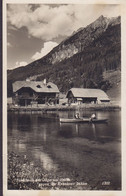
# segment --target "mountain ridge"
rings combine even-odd
[[[48,54],[41,58],[29,64],[24,67],[17,68],[8,72],[8,90],[11,91],[10,89],[11,83],[17,80],[24,80],[27,78],[38,80],[43,80],[44,78],[57,84],[60,90],[66,92],[69,88],[73,86],[78,87],[82,86],[83,87],[103,88],[103,86],[106,87],[102,90],[106,90],[113,84],[105,84],[106,82],[103,77],[103,73],[104,71],[121,69],[121,33],[120,24],[121,26],[120,16],[118,17],[108,18],[101,15],[97,20],[76,32],[76,33],[62,41],[59,45],[52,49]],[[99,82],[97,79],[99,76]],[[77,80],[78,75],[79,79]]]
[[[73,36],[77,36],[78,34],[79,32],[79,34],[83,32],[81,31],[83,31],[88,28],[92,28],[94,29],[98,27],[99,27],[99,23],[101,27],[103,24],[106,30],[107,26],[112,24],[113,25],[120,24],[120,18],[121,18],[120,16],[116,17],[109,18],[105,17],[102,14],[99,18],[90,24],[83,28],[82,26],[80,30],[80,28],[74,33],[75,34],[66,38],[66,39],[62,41],[59,45],[55,47],[47,54],[45,56],[34,61],[32,63],[36,63],[38,61],[42,59],[44,59],[49,56],[52,52],[56,52],[54,51],[58,48],[62,49],[61,48],[64,43],[65,43],[66,46],[66,43],[70,38],[71,37],[73,38]],[[19,67],[16,68],[12,70],[10,70],[8,71],[12,71],[19,68]],[[28,65],[24,66],[21,67],[24,67],[28,66],[30,64],[31,64],[30,62]],[[79,51],[77,52],[79,52],[83,51],[81,50]],[[53,61],[52,64],[54,64]]]

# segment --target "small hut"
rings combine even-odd
[[[67,93],[66,97],[68,98],[68,103],[75,103],[79,104],[84,103],[106,103],[110,102],[110,100],[107,95],[103,90],[99,89],[95,89],[79,88],[71,88]]]

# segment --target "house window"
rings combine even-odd
[[[46,87],[51,88],[53,88],[49,85]]]
[[[39,85],[35,86],[38,88],[43,88]]]

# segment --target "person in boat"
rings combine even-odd
[[[76,119],[79,119],[80,117],[79,113],[76,113],[75,116]]]
[[[93,113],[90,118],[90,122],[91,121],[94,119],[96,119],[96,115],[97,114]]]

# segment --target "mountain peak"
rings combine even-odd
[[[116,17],[112,17],[108,18],[110,17],[106,17],[102,15],[92,23],[89,25],[87,26],[92,26],[94,28],[101,27],[101,26],[106,29],[109,25],[112,25],[113,26],[117,24],[120,24],[121,20],[120,22],[120,16]]]
[[[103,20],[107,17],[104,17],[102,14],[97,20],[100,20],[98,21]]]
[[[85,31],[85,29],[92,28],[90,29],[94,28],[93,29],[100,27],[102,27],[106,29],[108,26],[108,25],[112,24],[110,25],[115,25],[120,23],[121,22],[120,20],[120,16],[116,17],[111,17],[111,18],[103,16],[102,14],[101,16],[100,16],[93,22],[85,27],[81,27],[77,30],[73,32],[71,36],[70,36],[61,43],[63,43],[70,38],[70,37],[75,35],[75,37],[77,33],[78,34],[80,32]]]

